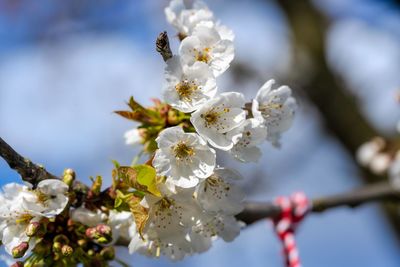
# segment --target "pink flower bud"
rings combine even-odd
[[[63,247],[62,245],[61,252],[63,255],[64,256],[68,256],[72,255],[73,251],[73,248],[72,247],[68,245],[64,245]]]
[[[100,224],[96,226],[96,229],[99,234],[103,236],[110,236],[112,234],[112,230],[110,226],[104,224]]]
[[[89,228],[87,228],[85,233],[87,237],[98,243],[105,244],[111,242],[112,238],[112,231],[110,226],[104,224],[100,224],[95,227]]]
[[[22,242],[22,243],[12,249],[12,256],[15,258],[20,258],[24,256],[29,247],[29,246],[28,242]]]

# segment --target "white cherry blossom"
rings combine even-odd
[[[136,128],[129,130],[125,132],[124,136],[125,140],[125,143],[128,145],[137,145],[141,143],[142,139],[141,135],[140,134],[140,129]]]
[[[13,183],[8,184],[3,187],[3,191],[0,195],[0,234],[1,240],[4,245],[7,252],[11,255],[14,248],[24,242],[30,243],[30,250],[37,240],[37,238],[29,237],[26,232],[28,225],[33,222],[39,222],[44,217],[52,218],[63,211],[68,201],[64,185],[67,191],[69,187],[64,183],[58,180],[52,179],[41,181],[35,190],[32,190],[30,186]]]
[[[117,241],[119,236],[121,236],[125,238],[130,237],[132,238],[135,233],[135,230],[136,226],[134,220],[133,214],[131,212],[125,211],[121,211],[121,212],[113,210],[110,210],[109,213],[107,223],[111,228],[112,230],[113,243]]]
[[[223,25],[219,22],[215,22],[214,15],[208,8],[204,2],[200,1],[174,0],[170,2],[169,6],[165,8],[165,13],[167,20],[178,32],[178,37],[182,40],[188,36],[192,35],[194,28],[198,25],[202,25],[211,28],[215,28],[220,35],[222,40],[226,39],[232,41],[233,41],[234,37],[233,31]]]
[[[287,86],[281,86],[278,88],[272,90],[272,85],[276,82],[272,79],[264,84],[259,90],[252,104],[252,111],[254,118],[262,121],[267,128],[267,139],[275,146],[279,146],[280,135],[291,127],[296,108],[297,107],[295,99],[291,95],[291,89]]]
[[[94,211],[88,209],[84,207],[79,207],[71,211],[70,215],[72,220],[80,223],[90,227],[93,227],[101,223],[104,223],[107,219],[107,215],[101,211],[102,210],[97,209]]]
[[[194,226],[192,231],[197,234],[206,238],[221,237],[224,241],[229,242],[233,241],[239,234],[242,226],[243,228],[243,223],[237,221],[235,217],[231,215],[224,215],[220,214],[214,215],[212,214],[208,216],[204,216],[202,221],[198,225]]]
[[[207,102],[199,109],[192,114],[191,121],[198,134],[208,141],[211,145],[219,149],[227,151],[232,148],[235,142],[242,133],[232,134],[228,134],[233,130],[241,125],[245,121],[246,113],[243,109],[245,102],[244,97],[242,94],[234,92],[226,92],[228,93],[223,93]]]
[[[183,259],[186,255],[191,254],[180,247],[177,246],[177,245],[166,242],[164,242],[159,239],[150,240],[146,235],[144,241],[137,233],[131,240],[128,247],[130,255],[137,252],[148,257],[160,258],[158,257],[164,256],[173,261],[178,261]]]
[[[198,1],[176,0],[172,0],[169,5],[165,9],[165,13],[167,22],[171,24],[179,33],[180,38],[182,39],[191,34],[194,28],[198,23],[203,22],[213,21],[213,14],[208,8],[204,2]]]
[[[180,59],[177,55],[167,61],[167,66],[165,72],[166,81],[164,85],[163,94],[164,100],[173,107],[183,112],[191,112],[195,110],[208,100],[215,96],[217,89],[216,82],[212,72],[208,65],[203,62],[197,62],[190,68],[181,65]]]
[[[34,190],[35,200],[31,200],[33,199],[23,201],[23,206],[33,214],[39,215],[50,218],[54,217],[62,212],[66,206],[68,202],[68,197],[67,195],[69,187],[63,181],[55,179],[47,179],[39,182],[36,189]]]
[[[239,187],[234,184],[235,181],[242,178],[240,174],[232,170],[223,168],[217,168],[211,176],[200,183],[196,192],[198,201],[201,207],[208,212],[214,212],[229,215],[234,215],[243,210],[243,205],[244,193]]]
[[[267,128],[257,119],[252,118],[246,120],[241,126],[232,131],[231,135],[237,136],[238,139],[235,141],[235,145],[233,147],[229,152],[234,158],[242,162],[257,162],[261,156],[261,150],[257,146],[264,142],[267,137]]]
[[[7,253],[12,255],[12,249],[24,242],[29,242],[30,239],[25,232],[26,228],[32,219],[38,219],[27,211],[23,206],[24,197],[29,197],[30,192],[28,187],[24,185],[20,185],[15,183],[4,185],[3,192],[0,196],[0,235],[1,241],[4,246]]]
[[[182,65],[192,67],[197,62],[203,62],[209,65],[212,70],[215,77],[221,75],[229,66],[234,57],[234,49],[233,42],[229,40],[223,39],[216,29],[208,27],[204,25],[197,25],[193,31],[193,34],[187,37],[182,41],[179,49],[179,53]]]
[[[133,237],[129,247],[131,253],[137,251],[148,256],[157,257],[163,255],[173,260],[177,260],[181,259],[187,254],[191,254],[193,250],[191,242],[187,235],[192,226],[198,222],[203,213],[202,210],[193,197],[194,189],[179,189],[175,192],[171,192],[165,187],[161,186],[162,197],[150,195],[146,195],[140,204],[149,210],[149,217],[144,235],[144,240],[140,240],[137,235]]]
[[[215,167],[216,156],[214,150],[208,146],[205,140],[195,133],[185,133],[181,127],[177,126],[175,127],[167,128],[161,132],[156,140],[158,144],[158,148],[153,159],[153,165],[157,171],[158,174],[167,176],[168,180],[177,186],[185,188],[193,187],[197,185],[200,179],[204,179],[211,175]]]

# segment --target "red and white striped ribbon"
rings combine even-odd
[[[310,208],[310,204],[307,198],[304,193],[294,193],[290,198],[286,197],[279,197],[274,201],[281,209],[281,213],[279,217],[273,221],[276,233],[282,242],[283,246],[283,252],[285,256],[286,260],[287,267],[301,267],[299,255],[299,251],[298,251],[294,236],[294,233],[297,226],[307,213]]]

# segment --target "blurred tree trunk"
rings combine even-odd
[[[293,71],[298,72],[302,72],[302,76],[307,78],[300,81],[302,88],[312,103],[316,106],[323,118],[326,127],[331,133],[337,137],[353,158],[359,146],[374,137],[380,135],[376,129],[372,126],[368,122],[361,113],[353,96],[344,87],[343,83],[330,70],[325,57],[325,38],[328,22],[308,0],[280,0],[279,3],[286,15],[292,32],[294,54]],[[398,206],[388,204],[383,207],[400,240],[400,215],[398,211]],[[363,172],[363,176],[365,183],[372,183],[385,178],[373,175],[367,171],[359,169]],[[306,68],[309,66],[302,66],[302,61],[295,61],[305,54],[311,62],[311,68]],[[305,69],[308,73],[303,73]]]

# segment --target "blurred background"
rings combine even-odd
[[[235,63],[218,81],[219,91],[242,91],[249,101],[266,79],[273,78],[292,87],[300,106],[294,125],[283,137],[282,148],[277,150],[266,144],[262,148],[264,153],[259,163],[243,165],[224,157],[224,165],[237,166],[246,178],[243,184],[249,200],[268,201],[280,194],[287,194],[301,189],[312,198],[346,191],[385,177],[373,177],[357,166],[354,157],[357,147],[375,135],[396,136],[396,124],[400,117],[400,111],[396,97],[400,88],[400,2],[386,0],[317,0],[313,1],[231,0],[208,0],[208,4],[218,18],[235,32]],[[166,23],[163,10],[169,1],[53,0],[0,0],[0,136],[18,151],[56,174],[61,174],[64,168],[72,167],[84,182],[91,176],[102,175],[109,181],[113,159],[128,165],[139,149],[124,145],[123,133],[135,126],[111,112],[126,108],[124,103],[132,94],[142,104],[150,104],[150,97],[159,97],[163,78],[164,61],[156,52],[154,42],[160,31],[168,30],[173,51],[179,46],[174,30]],[[356,209],[340,208],[306,218],[297,234],[303,264],[307,267],[377,267],[400,267],[400,212],[395,208],[369,204]],[[174,263],[163,260],[151,260],[139,255],[129,256],[123,248],[118,256],[133,266],[227,266],[276,267],[283,266],[279,243],[269,222],[262,221],[245,229],[233,243],[216,242],[208,252]],[[19,177],[0,158],[0,184],[19,181]]]

